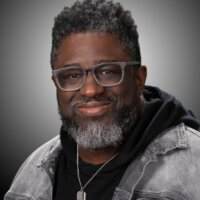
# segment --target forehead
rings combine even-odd
[[[102,60],[108,60],[125,61],[130,60],[130,56],[123,48],[120,41],[115,35],[107,33],[99,33],[89,32],[87,33],[79,33],[73,34],[64,38],[58,50],[58,52],[56,62],[56,66],[60,66],[71,63],[76,63],[89,65],[99,61]]]

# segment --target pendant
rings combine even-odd
[[[83,191],[78,191],[77,194],[77,200],[86,200],[86,193]]]

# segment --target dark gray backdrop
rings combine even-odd
[[[1,73],[0,77],[1,93],[1,119],[0,123],[1,133],[1,184],[1,192],[4,193],[8,188],[16,171],[27,156],[36,148],[46,141],[59,133],[60,122],[57,112],[57,106],[54,86],[51,80],[51,72],[49,59],[51,44],[51,30],[53,23],[53,18],[60,12],[64,5],[72,4],[73,1],[61,0],[57,1],[49,0],[20,0],[16,1],[12,0],[1,0],[0,7],[0,22],[1,32],[0,55]],[[148,69],[148,75],[147,84],[158,86],[176,96],[188,108],[192,110],[200,118],[200,110],[198,103],[200,99],[199,92],[199,82],[200,68],[199,70],[200,25],[199,21],[200,17],[200,3],[196,0],[187,1],[177,0],[121,0],[122,4],[131,11],[138,25],[143,63],[147,65]]]

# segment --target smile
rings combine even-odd
[[[87,103],[82,104],[77,107],[78,112],[81,112],[79,113],[86,117],[101,117],[107,113],[111,106],[111,103],[101,103],[96,101],[92,101]]]

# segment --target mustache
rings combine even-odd
[[[100,103],[109,102],[115,104],[118,102],[118,97],[115,95],[109,96],[97,95],[99,96],[91,97],[84,97],[80,99],[73,99],[70,104],[73,108],[74,107],[78,105],[83,103],[87,103],[91,101],[96,101]]]

